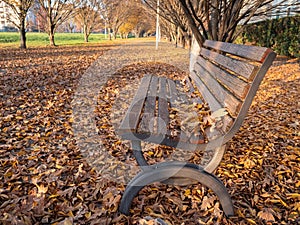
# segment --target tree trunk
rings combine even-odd
[[[55,31],[54,33],[55,27],[53,24],[49,24],[49,38],[50,46],[56,46],[54,36]]]
[[[84,35],[84,40],[87,44],[89,42],[88,37],[89,39],[89,36],[86,32]]]
[[[218,4],[218,0],[213,0],[212,3],[212,7],[213,7],[210,20],[209,23],[209,27],[212,40],[219,40],[218,33],[218,25],[219,19]]]
[[[25,19],[26,18],[22,19],[20,26],[20,31],[19,29],[20,35],[20,48],[22,49],[26,49],[26,34],[25,23]]]
[[[87,44],[89,36],[88,30],[86,25],[84,25],[84,40]]]
[[[190,28],[193,33],[194,36],[200,46],[202,46],[205,40],[205,39],[201,33],[200,32],[192,15],[190,12],[186,3],[185,0],[180,0],[179,3],[180,3],[187,20]]]
[[[54,33],[50,33],[49,36],[50,46],[56,46],[54,38]]]

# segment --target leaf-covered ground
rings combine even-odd
[[[224,182],[232,198],[237,215],[229,219],[224,216],[216,196],[209,190],[200,185],[191,185],[187,187],[168,186],[160,184],[151,185],[143,189],[135,199],[131,208],[131,217],[122,216],[116,211],[126,184],[106,179],[99,170],[89,165],[77,147],[72,128],[73,123],[71,102],[79,80],[86,69],[111,46],[94,46],[47,48],[23,50],[0,50],[0,182],[0,224],[157,224],[160,222],[170,224],[299,224],[300,202],[300,161],[299,136],[300,110],[299,95],[300,73],[299,60],[278,59],[265,78],[242,127],[230,143],[222,164],[215,173]],[[115,133],[113,122],[115,120],[116,102],[122,100],[122,92],[128,85],[137,86],[138,78],[145,73],[153,72],[157,74],[179,79],[186,74],[172,66],[160,63],[140,63],[127,66],[115,73],[104,87],[99,87],[98,105],[95,109],[99,135],[111,155],[122,162],[135,163],[127,142],[122,142]],[[173,149],[154,146],[145,154],[149,159],[159,161],[172,153]],[[119,111],[124,114],[126,103]]]

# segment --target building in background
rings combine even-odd
[[[18,23],[18,21],[15,15],[15,13],[7,4],[2,1],[0,1],[0,31],[16,31],[18,30],[14,23]]]
[[[282,17],[299,15],[300,11],[300,0],[284,0],[286,1],[278,0],[274,0],[272,4],[273,5],[275,5],[280,3],[282,5],[278,8],[273,10],[270,16],[272,19],[277,18],[277,19]]]

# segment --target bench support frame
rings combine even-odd
[[[142,170],[139,174],[137,174],[127,186],[122,198],[119,209],[120,212],[126,215],[129,215],[130,206],[134,198],[143,187],[152,183],[159,182],[167,184],[180,185],[182,186],[194,183],[196,181],[209,188],[218,196],[223,209],[226,216],[233,216],[234,212],[233,205],[231,201],[230,196],[222,182],[215,176],[211,173],[216,169],[220,162],[225,151],[225,145],[209,151],[204,152],[206,156],[203,163],[208,163],[203,167],[189,163],[174,161],[161,163],[150,166],[144,158],[142,150],[141,141],[133,140],[135,141],[131,141],[131,145],[133,152],[135,158]],[[212,151],[213,153],[211,158]]]
[[[157,164],[152,166],[145,167],[140,173],[136,175],[128,185],[124,193],[120,204],[119,211],[125,215],[129,215],[129,212],[132,201],[141,189],[147,185],[157,182],[167,183],[171,183],[173,180],[176,185],[176,180],[180,181],[187,178],[198,182],[209,188],[216,194],[219,199],[222,206],[224,212],[226,216],[234,216],[234,210],[232,202],[230,196],[227,191],[225,186],[223,184],[217,177],[212,174],[207,172],[201,167],[194,164],[185,163],[183,162],[171,161]]]

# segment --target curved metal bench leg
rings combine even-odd
[[[225,152],[226,145],[224,145],[211,150],[206,150],[204,153],[204,154],[203,158],[201,162],[201,166],[203,166],[203,169],[208,172],[211,173],[218,167],[222,160],[223,156]]]
[[[143,167],[148,166],[148,164],[143,155],[141,144],[141,141],[131,141],[131,147],[133,151],[134,157],[135,157],[137,162],[139,166],[143,169]]]
[[[129,214],[130,207],[133,199],[144,186],[157,182],[161,182],[167,180],[171,177],[188,178],[196,180],[205,186],[211,189],[218,197],[222,206],[224,212],[226,216],[230,216],[234,215],[234,211],[232,203],[229,195],[226,188],[220,180],[215,176],[205,171],[200,167],[193,164],[189,164],[178,162],[168,162],[166,163],[161,163],[150,167],[153,169],[146,170],[139,173],[128,185],[122,197],[119,209],[120,212],[126,215],[130,215]]]

